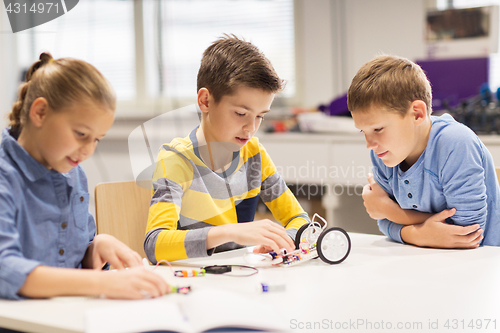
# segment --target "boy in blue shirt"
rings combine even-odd
[[[378,220],[380,230],[386,235],[396,241],[424,247],[449,248],[475,248],[481,244],[500,246],[500,196],[499,187],[491,154],[475,134],[468,127],[455,121],[451,116],[446,114],[440,117],[431,116],[432,97],[430,84],[421,68],[407,59],[394,56],[379,56],[363,65],[353,79],[348,92],[348,106],[357,128],[364,133],[373,164],[373,175],[368,176],[369,184],[364,188],[363,195],[364,203],[370,216]]]

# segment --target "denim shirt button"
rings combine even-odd
[[[410,193],[408,193],[408,197],[411,199],[412,198],[412,194]]]

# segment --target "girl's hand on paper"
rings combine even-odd
[[[123,269],[126,267],[142,266],[142,260],[139,254],[131,249],[127,245],[110,235],[104,234],[100,234],[95,236],[95,237],[87,252],[91,251],[92,265],[93,269],[101,269],[106,262],[107,262],[115,268],[118,269]]]
[[[119,270],[107,272],[103,272],[100,274],[101,280],[99,284],[102,289],[100,294],[108,298],[127,299],[139,299],[159,297],[170,291],[170,288],[164,279],[159,275],[142,266],[140,267],[135,267],[125,270]]]

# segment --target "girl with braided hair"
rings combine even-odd
[[[0,297],[9,299],[38,298],[68,295],[103,295],[110,298],[122,298],[135,299],[160,296],[167,292],[168,286],[160,276],[144,268],[139,255],[111,235],[95,235],[96,229],[95,222],[88,210],[89,198],[86,175],[79,164],[92,155],[98,142],[106,133],[114,121],[116,98],[112,87],[97,69],[84,61],[66,58],[54,60],[49,53],[42,53],[38,61],[29,68],[25,82],[20,86],[18,99],[9,115],[10,126],[3,130],[0,148]],[[119,270],[113,273],[103,272],[102,268],[107,262]]]

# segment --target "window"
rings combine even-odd
[[[148,92],[149,96],[163,96],[171,98],[184,98],[196,95],[196,77],[203,51],[214,41],[225,33],[231,33],[255,44],[270,59],[279,75],[288,82],[282,97],[292,97],[295,93],[294,24],[293,1],[287,0],[272,1],[196,0],[186,1],[168,0],[166,1],[144,1],[144,37],[146,53]]]
[[[87,0],[79,2],[77,6],[66,14],[46,24],[16,34],[20,67],[26,69],[44,51],[50,51],[55,58],[73,57],[85,60],[97,67],[111,82],[117,93],[119,102],[118,114],[134,116],[139,108],[175,101],[194,101],[196,97],[196,77],[203,50],[224,33],[234,34],[255,44],[270,59],[281,78],[287,81],[286,90],[279,95],[286,98],[294,96],[296,91],[293,0],[146,0],[138,2],[131,0]]]
[[[44,51],[49,51],[55,58],[70,57],[86,60],[97,68],[109,79],[116,91],[119,99],[131,100],[135,98],[135,58],[133,1],[116,1],[89,0],[80,1],[76,7],[59,18],[37,27],[16,34],[18,41],[19,66],[23,69],[27,69],[38,57]]]

